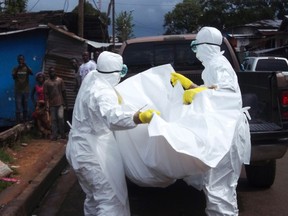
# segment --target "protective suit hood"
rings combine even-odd
[[[120,81],[121,77],[121,73],[123,66],[123,60],[121,55],[107,51],[103,51],[99,56],[97,60],[97,72],[100,78],[101,78],[105,80],[111,84],[112,86],[116,86]]]
[[[204,66],[216,55],[223,55],[220,51],[220,46],[222,43],[223,38],[221,32],[217,29],[213,27],[203,27],[198,33],[196,37],[197,44],[204,43],[196,47],[197,48],[196,57],[201,61]],[[209,43],[210,44],[205,44],[205,43]],[[216,45],[211,45],[211,44],[215,44]]]
[[[216,44],[220,46],[222,43],[223,38],[221,32],[217,29],[213,27],[203,27],[198,33],[196,37],[196,39],[198,43],[207,43]]]
[[[196,57],[201,61],[205,68],[203,71],[201,76],[205,86],[216,86],[218,90],[225,91],[230,91],[240,93],[240,89],[238,84],[238,80],[234,70],[230,63],[220,50],[220,46],[223,40],[223,36],[219,30],[213,27],[203,27],[198,33],[196,37],[195,43],[193,43],[197,45],[196,53]]]

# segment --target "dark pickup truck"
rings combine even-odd
[[[249,114],[251,115],[250,126],[252,149],[250,165],[245,165],[246,175],[249,183],[254,186],[259,187],[270,187],[274,182],[276,171],[276,160],[282,158],[287,151],[288,141],[288,83],[284,74],[277,72],[244,72],[240,70],[240,64],[233,48],[225,37],[221,48],[235,70],[237,74],[242,94],[243,102],[243,106],[250,106]],[[120,53],[123,57],[124,63],[129,67],[129,77],[152,67],[168,63],[172,65],[176,72],[183,74],[198,84],[202,84],[201,74],[203,67],[190,48],[190,43],[195,38],[196,34],[189,34],[185,35],[176,35],[136,38],[125,41],[120,49]]]

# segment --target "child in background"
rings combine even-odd
[[[38,99],[39,100],[44,100],[44,96],[43,85],[45,80],[45,76],[44,73],[40,72],[37,73],[35,78],[37,83],[36,84],[32,90],[31,93],[31,99],[35,107],[36,107]],[[36,101],[35,98],[35,93],[36,95]]]
[[[44,138],[49,138],[51,134],[51,123],[49,115],[49,113],[46,109],[45,103],[44,100],[38,100],[37,103],[35,110],[32,115],[35,121],[35,125],[39,132],[43,139]]]
[[[46,109],[44,101],[44,94],[43,85],[45,80],[45,76],[44,73],[40,72],[36,74],[36,84],[32,90],[31,95],[31,99],[35,107],[35,110],[32,115],[35,121],[35,125],[42,137],[49,138],[49,137],[51,133],[51,124],[50,120],[49,113]],[[35,98],[35,93],[36,95],[36,101]]]

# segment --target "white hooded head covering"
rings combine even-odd
[[[209,86],[217,86],[217,90],[218,89],[222,91],[226,91],[241,92],[238,84],[238,80],[235,72],[230,63],[223,54],[220,49],[220,45],[222,44],[223,38],[221,32],[217,29],[213,27],[203,27],[198,33],[196,37],[196,44],[198,44],[196,51],[196,57],[201,61],[205,68],[202,73],[202,80],[204,81],[204,85]]]
[[[203,27],[198,33],[196,37],[196,39],[198,43],[209,43],[219,45],[223,44],[222,43],[223,38],[221,32],[217,29],[213,27]]]
[[[220,45],[222,44],[223,38],[221,32],[217,29],[213,27],[203,27],[198,33],[196,37],[197,44],[204,43],[200,45],[197,46],[197,49],[196,56],[203,64],[203,65],[210,60],[215,55],[219,55],[220,53]],[[206,45],[205,43],[209,43],[207,44]]]
[[[108,82],[113,86],[117,85],[120,81],[121,77],[121,73],[123,66],[123,59],[121,55],[111,52],[107,51],[103,51],[99,56],[97,60],[97,70],[99,73],[99,77],[100,77]]]

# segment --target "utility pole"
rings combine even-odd
[[[98,0],[98,6],[100,13],[102,9],[102,1],[100,0]]]
[[[83,28],[84,30],[84,4],[85,0],[79,0],[78,5],[78,35],[79,37],[83,37],[84,33],[82,32],[84,32]]]
[[[112,0],[112,38],[113,36],[112,40],[113,46],[113,50],[115,50],[115,0]]]

